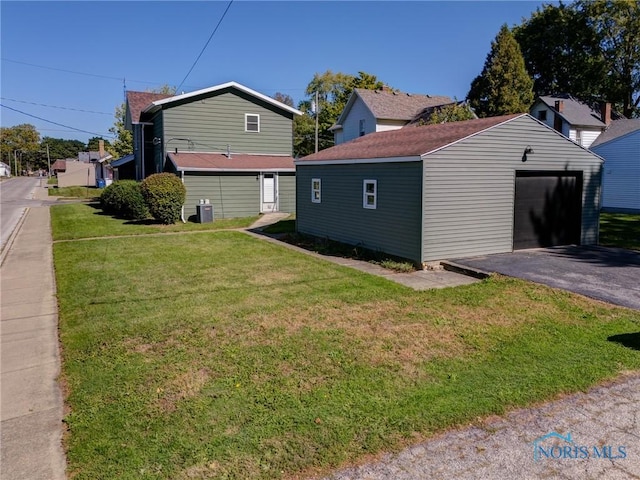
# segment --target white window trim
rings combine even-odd
[[[319,178],[312,178],[311,183],[311,199],[312,203],[321,203],[321,192],[322,188],[321,183],[321,179]],[[318,185],[318,189],[314,189],[314,185],[317,181]],[[318,196],[315,195],[316,191],[318,192]]]
[[[245,113],[245,132],[252,133],[259,133],[260,131],[260,114],[250,113]],[[257,117],[257,125],[258,129],[256,130],[249,130],[248,127],[248,118],[249,116],[253,116]]]
[[[363,182],[363,208],[368,209],[377,209],[377,180],[369,179],[364,179]],[[373,193],[367,193],[367,184],[373,184],[374,188]],[[373,196],[373,204],[368,204],[367,200],[369,196]]]

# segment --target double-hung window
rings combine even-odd
[[[260,132],[260,114],[249,114],[248,112],[245,116],[245,132]]]
[[[363,208],[370,209],[377,209],[377,180],[365,179],[363,182]]]
[[[312,195],[311,199],[312,203],[321,203],[321,179],[317,178],[313,178],[311,183],[312,185]]]

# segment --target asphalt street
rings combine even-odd
[[[0,182],[0,250],[2,250],[22,215],[27,207],[44,205],[46,202],[41,200],[33,199],[33,194],[36,187],[39,186],[41,181],[46,183],[46,178],[42,179],[35,177],[16,177]]]

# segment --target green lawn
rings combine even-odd
[[[249,227],[258,217],[251,217],[216,220],[212,223],[201,223],[188,222],[184,224],[180,222],[174,225],[162,225],[152,220],[136,221],[115,218],[102,212],[97,203],[93,204],[78,204],[56,205],[51,208],[51,213],[54,241],[109,236],[138,235],[167,232],[174,232],[239,228]]]
[[[628,214],[600,213],[600,244],[604,246],[611,246],[637,250],[640,250],[640,215]]]
[[[435,432],[488,415],[549,399],[561,393],[583,390],[622,371],[640,369],[640,351],[612,340],[616,335],[640,335],[640,312],[608,306],[576,295],[509,278],[493,277],[471,286],[419,292],[385,280],[301,254],[238,232],[226,231],[190,235],[146,236],[55,243],[54,254],[60,313],[60,333],[68,407],[66,447],[70,475],[75,479],[289,478],[306,473],[326,473],[340,465],[419,441]],[[74,221],[62,216],[79,210],[57,210],[53,234],[61,238],[60,228]]]
[[[48,188],[48,195],[50,196],[69,197],[87,199],[91,199],[98,198],[103,190],[95,187],[77,186],[68,186],[70,187],[54,188]]]

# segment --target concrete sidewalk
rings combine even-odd
[[[257,238],[271,242],[298,252],[374,275],[380,276],[418,291],[467,285],[480,281],[478,276],[474,277],[457,271],[444,270],[420,270],[408,273],[399,273],[367,261],[337,256],[325,255],[302,248],[280,240],[277,235],[269,235],[262,232],[263,228],[286,218],[287,214],[269,214],[265,215],[252,225],[243,231]]]
[[[60,369],[57,306],[53,265],[49,207],[35,207],[29,209],[22,225],[0,268],[1,319],[0,325],[1,391],[1,442],[0,477],[4,480],[26,479],[33,480],[51,480],[64,479],[66,463],[62,443],[63,397],[57,379]],[[44,188],[37,188],[35,198],[47,193]]]

